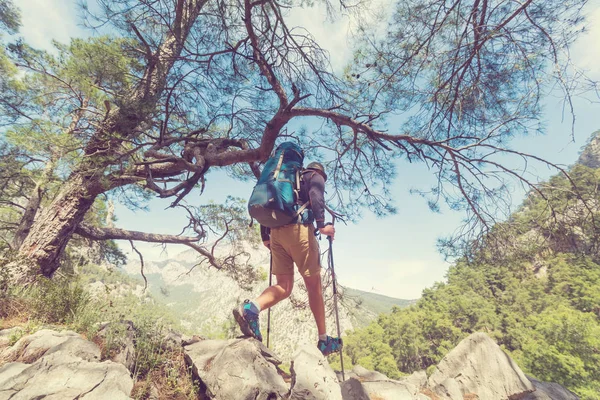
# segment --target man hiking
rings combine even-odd
[[[341,351],[342,339],[328,336],[326,330],[325,311],[320,270],[320,255],[318,243],[315,236],[315,229],[312,223],[291,223],[286,225],[269,229],[261,226],[261,234],[264,245],[271,250],[272,264],[272,272],[276,278],[276,284],[265,289],[262,294],[252,301],[248,300],[232,311],[243,333],[262,342],[262,337],[259,325],[259,313],[271,307],[290,296],[293,288],[294,278],[294,263],[303,279],[308,293],[309,304],[317,326],[319,338],[317,345],[320,351],[325,355]],[[324,223],[325,209],[324,198],[326,175],[323,165],[317,162],[311,162],[302,173],[300,188],[300,197],[303,202],[308,201],[316,222],[317,228],[321,234],[334,238],[335,230],[333,225]]]

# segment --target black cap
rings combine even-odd
[[[308,164],[306,168],[314,170],[320,173],[326,181],[327,179],[327,175],[325,172],[324,166],[321,163],[317,162],[312,162]]]

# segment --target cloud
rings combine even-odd
[[[600,79],[600,6],[596,5],[595,7],[588,11],[588,17],[585,26],[585,31],[579,39],[575,42],[571,56],[575,66],[582,69],[587,72],[590,77],[594,79]]]
[[[289,27],[302,27],[310,33],[321,47],[329,52],[332,66],[335,72],[340,72],[352,57],[352,32],[358,28],[358,17],[362,24],[367,24],[376,20],[380,21],[388,15],[392,3],[391,0],[372,0],[359,16],[354,16],[346,14],[335,16],[333,20],[328,17],[327,9],[323,2],[315,2],[312,7],[302,8],[296,7],[289,11],[284,18]]]
[[[82,36],[83,32],[77,25],[77,6],[74,0],[20,0],[16,3],[21,10],[23,27],[21,29],[21,33],[27,43],[34,47],[49,50],[52,48],[52,39],[63,43],[68,43],[71,37]]]

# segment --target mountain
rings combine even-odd
[[[234,337],[240,333],[230,311],[247,298],[256,298],[268,285],[267,279],[256,283],[251,290],[245,290],[231,277],[205,264],[197,265],[197,254],[192,250],[187,250],[170,259],[158,262],[146,261],[144,268],[151,294],[162,301],[182,318],[181,324],[192,333],[217,338]],[[298,346],[316,341],[317,333],[312,314],[309,309],[305,289],[301,278],[297,276],[294,291],[290,297],[271,309],[271,329],[270,340],[274,349],[286,359],[286,355],[291,355]],[[391,311],[393,306],[406,307],[415,301],[398,299],[342,287],[339,305],[340,324],[342,332],[364,326],[374,319],[382,312]],[[328,311],[327,324],[328,332],[335,333],[335,324],[331,288],[325,288],[326,307]],[[248,249],[253,265],[268,265],[268,254],[258,249]],[[140,277],[140,262],[134,261],[124,266],[124,272],[132,276]],[[262,312],[261,317],[262,335],[266,337],[268,312]],[[323,282],[328,281],[324,275]]]

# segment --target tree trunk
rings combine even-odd
[[[67,244],[71,238],[74,231],[92,205],[97,195],[102,192],[101,185],[97,181],[78,174],[73,174],[67,181],[54,200],[47,208],[43,209],[31,227],[30,231],[19,249],[19,254],[35,266],[40,267],[38,272],[50,278],[58,268],[60,259]]]

